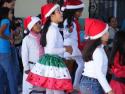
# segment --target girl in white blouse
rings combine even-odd
[[[64,52],[67,52],[72,53],[72,48],[73,47],[69,46],[64,47],[63,44],[63,39],[61,34],[59,31],[58,24],[63,21],[63,19],[62,14],[60,10],[60,6],[58,4],[54,4],[50,3],[45,5],[43,5],[41,11],[42,9],[42,20],[45,21],[44,24],[42,32],[42,36],[41,41],[42,45],[45,49],[45,54],[39,61],[34,67],[31,71],[28,77],[27,81],[36,86],[42,87],[46,88],[46,94],[65,94],[64,90],[65,91],[70,92],[73,88],[71,78],[68,70],[63,60]]]
[[[85,46],[83,53],[84,58],[85,62],[85,66],[84,71],[82,75],[83,75],[80,83],[80,90],[82,94],[102,94],[105,92],[106,93],[110,94],[114,94],[111,88],[108,83],[107,78],[106,80],[106,76],[108,65],[108,59],[104,50],[104,46],[102,42],[103,41],[108,41],[109,36],[108,29],[108,25],[102,21],[95,19],[94,19],[89,18],[85,19],[85,30],[86,38],[88,39]],[[103,91],[104,89],[104,92]]]

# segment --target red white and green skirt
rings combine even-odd
[[[27,80],[28,82],[35,86],[40,86],[38,87],[46,88],[54,90],[64,90],[68,92],[72,91],[73,89],[71,77],[69,72],[62,58],[56,55],[51,55],[45,54],[39,61],[33,68],[29,74]]]

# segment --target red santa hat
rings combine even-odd
[[[41,20],[37,17],[33,17],[29,16],[25,18],[24,21],[24,28],[29,30],[30,31],[35,24]]]
[[[100,20],[90,18],[86,18],[85,21],[85,36],[86,34],[85,38],[87,39],[90,38],[92,40],[97,39],[101,37],[107,32],[108,32],[108,24],[107,24]]]
[[[58,4],[48,3],[50,4],[46,4],[41,7],[41,12],[42,24],[45,24],[46,20],[46,18],[50,16],[57,8],[61,8],[60,7]]]
[[[84,8],[84,3],[80,0],[65,0],[64,2],[64,6],[60,9],[63,11],[66,9],[75,9]]]

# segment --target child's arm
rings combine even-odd
[[[104,54],[101,52],[103,51],[97,48],[94,52],[93,55],[93,61],[95,62],[92,62],[96,64],[94,64],[95,66],[95,74],[97,78],[97,79],[104,90],[106,94],[107,93],[110,92],[112,90],[107,80],[105,75],[102,70],[104,69],[105,71],[107,66],[109,66],[103,63],[105,63],[104,60]],[[106,60],[106,62],[107,62],[107,61]]]
[[[1,23],[2,26],[0,28],[0,37],[9,41],[12,43],[13,43],[13,40],[11,36],[8,36],[4,34],[4,33],[8,26],[9,22],[9,20],[3,20]]]
[[[29,72],[30,68],[29,63],[28,64],[29,60],[28,58],[29,58],[28,52],[29,54],[28,49],[28,47],[26,39],[26,37],[25,37],[22,43],[22,53],[21,51],[23,65],[24,69],[24,71],[26,74],[28,70]]]

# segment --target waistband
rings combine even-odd
[[[97,82],[99,81],[95,78],[90,77],[86,76],[83,75],[82,78],[83,79],[92,81]]]

